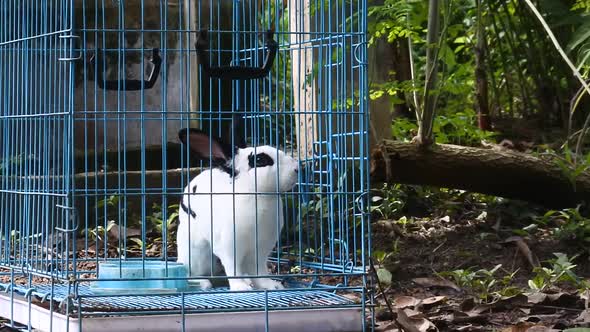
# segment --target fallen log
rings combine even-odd
[[[512,150],[479,148],[442,144],[435,144],[427,148],[421,147],[417,144],[388,140],[384,140],[373,149],[371,159],[371,182],[400,183],[414,185],[428,185],[438,187],[458,189],[536,203],[551,208],[575,207],[579,203],[588,203],[590,199],[590,172],[581,173],[576,179],[574,187],[556,162]]]

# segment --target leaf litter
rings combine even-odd
[[[376,319],[376,331],[454,331],[549,332],[556,331],[579,332],[590,332],[590,311],[588,307],[590,291],[583,292],[558,281],[551,283],[542,289],[530,289],[527,284],[556,252],[564,252],[573,257],[573,249],[548,237],[521,235],[504,235],[505,220],[501,227],[489,216],[461,224],[461,218],[451,218],[452,223],[443,218],[418,221],[419,225],[404,228],[404,238],[389,232],[380,232],[376,229],[377,238],[374,242],[378,248],[389,247],[395,240],[398,247],[390,259],[379,263],[380,269],[386,268],[392,276],[381,271],[379,275],[386,275],[388,288],[377,298]],[[500,266],[490,283],[481,283],[489,289],[489,294],[481,297],[482,289],[473,290],[474,283],[463,280],[472,277],[471,272],[480,268],[490,271]],[[580,263],[576,270],[577,275],[590,282],[590,258],[584,257],[585,264]],[[464,271],[455,278],[448,275],[440,275],[444,271]],[[391,301],[392,312],[386,308],[382,294]],[[511,276],[504,287],[497,286],[502,282],[503,274]]]

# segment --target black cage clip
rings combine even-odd
[[[144,81],[140,80],[105,80],[104,77],[106,74],[107,69],[105,63],[103,70],[97,70],[97,77],[96,79],[99,87],[104,90],[112,90],[135,91],[145,89],[151,89],[155,84],[158,78],[160,71],[162,60],[160,56],[158,48],[152,48],[152,56],[149,60],[153,66],[150,74],[147,80]],[[101,63],[101,49],[99,48],[94,55],[90,58],[90,62],[93,66],[97,63]]]
[[[225,79],[239,80],[258,79],[265,77],[269,73],[274,61],[278,47],[278,43],[273,38],[274,30],[267,30],[266,35],[265,45],[268,49],[263,65],[260,67],[236,66],[227,66],[211,67],[209,63],[209,58],[206,51],[209,45],[208,34],[208,30],[204,29],[197,32],[197,39],[195,45],[199,62],[201,64],[203,72],[210,77]]]

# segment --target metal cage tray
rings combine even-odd
[[[96,295],[91,290],[89,284],[83,283],[77,287],[77,298],[69,295],[68,286],[59,284],[53,286],[45,284],[36,286],[32,289],[20,286],[14,286],[14,292],[22,296],[33,296],[42,301],[52,300],[58,303],[62,303],[66,300],[71,299],[70,305],[83,314],[97,313],[138,312],[157,312],[204,311],[208,312],[237,310],[244,311],[251,310],[336,307],[360,306],[351,299],[328,290],[308,289],[287,289],[279,291],[254,291],[243,293],[229,293],[227,288],[217,288],[204,292],[194,292],[182,294],[132,295]],[[8,293],[9,284],[0,284],[0,290]]]

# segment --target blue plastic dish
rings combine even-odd
[[[96,294],[116,294],[120,293],[131,294],[160,293],[170,293],[188,290],[189,285],[186,279],[165,279],[168,278],[184,278],[188,277],[188,269],[183,264],[175,262],[157,261],[111,261],[109,262],[99,262],[98,267],[98,281],[92,283],[91,288],[92,292]],[[163,278],[158,280],[142,280],[145,278]],[[101,280],[102,279],[122,279],[120,280]]]

